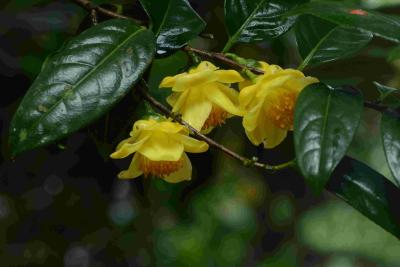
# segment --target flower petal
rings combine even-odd
[[[215,72],[214,70],[214,75],[218,76],[217,77],[217,81],[223,83],[235,83],[244,81],[244,79],[237,71],[233,70],[216,70]]]
[[[158,131],[155,131],[151,136],[146,142],[146,143],[137,150],[143,155],[149,159],[155,161],[178,161],[181,157],[184,150],[184,145],[171,138],[170,134]]]
[[[290,80],[288,81],[286,85],[290,88],[295,90],[298,92],[299,92],[304,88],[310,84],[319,82],[320,81],[316,78],[312,77],[307,76],[309,77],[304,77],[296,79]]]
[[[200,91],[196,90],[191,90],[186,100],[184,105],[179,112],[182,114],[182,118],[197,130],[201,130],[210,113],[212,109],[212,105],[210,101],[206,99]]]
[[[185,152],[182,156],[183,158],[183,166],[177,171],[163,178],[166,181],[170,183],[177,183],[186,180],[191,180],[192,170],[192,166],[190,161]]]
[[[189,70],[189,73],[195,73],[200,72],[206,70],[211,70],[213,71],[219,69],[215,65],[208,61],[202,61],[198,66]]]
[[[287,131],[283,129],[279,128],[275,126],[271,123],[267,123],[269,124],[265,124],[265,134],[263,142],[264,146],[264,148],[273,148],[280,144],[286,137],[287,135]]]
[[[219,106],[219,107],[232,114],[240,116],[243,115],[243,111],[236,105],[231,101],[232,100],[219,89],[223,86],[227,87],[224,85],[217,86],[213,85],[209,85],[211,86],[208,86],[206,91],[207,93],[207,98],[215,104]],[[235,89],[230,89],[233,90]]]
[[[199,153],[207,151],[209,147],[207,143],[206,142],[197,140],[189,136],[180,134],[176,134],[178,135],[174,135],[174,139],[175,137],[177,141],[181,142],[184,146],[184,151],[192,153]]]
[[[171,89],[175,92],[181,92],[185,90],[191,89],[195,87],[200,87],[207,83],[211,82],[216,81],[217,77],[213,74],[213,70],[207,70],[209,69],[206,70],[186,75],[178,79],[177,80],[173,88]]]
[[[174,76],[168,76],[164,78],[161,82],[159,86],[159,88],[169,88],[174,87],[175,84],[178,79],[188,74],[185,72],[183,73],[181,73]]]
[[[135,152],[149,139],[149,135],[146,135],[146,136],[142,138],[134,143],[132,143],[126,142],[121,145],[115,152],[110,155],[111,158],[116,159],[124,158]],[[130,139],[129,137],[127,140]],[[120,143],[125,142],[123,141]]]
[[[130,179],[138,177],[138,176],[142,175],[142,171],[138,169],[138,156],[140,156],[136,153],[134,156],[128,169],[119,173],[118,176],[118,178],[123,179]]]
[[[254,99],[257,92],[260,88],[261,87],[257,84],[255,84],[243,88],[240,92],[239,95],[239,103],[242,108],[246,108],[252,101]]]
[[[242,123],[243,127],[247,130],[245,131],[253,131],[258,125],[260,113],[262,109],[262,102],[261,102],[254,106],[244,115]]]

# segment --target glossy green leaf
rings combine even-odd
[[[366,165],[351,158],[345,157],[335,170],[327,186],[327,189],[341,198],[371,220],[395,236],[400,239],[400,214],[398,208],[398,203],[400,203],[400,190],[386,178]]]
[[[366,46],[371,40],[373,36],[372,33],[358,30],[353,28],[345,28],[321,19],[308,15],[300,17],[295,27],[295,33],[299,50],[303,60],[300,69],[303,69],[306,65],[310,65],[333,61],[338,59],[350,57]]]
[[[385,155],[390,169],[392,174],[396,181],[398,186],[400,186],[400,112],[395,110],[388,110],[383,113],[381,121],[381,133]]]
[[[387,60],[390,62],[400,59],[400,46],[397,46],[391,50],[390,51],[387,57]]]
[[[341,3],[316,1],[312,1],[312,2],[302,5],[291,11],[287,15],[296,15],[309,14],[323,19],[342,26],[354,28],[372,33],[377,36],[396,42],[400,42],[400,16],[385,15],[378,12],[360,9],[359,8],[349,7]]]
[[[282,15],[297,4],[303,3],[306,1],[296,1],[292,0],[288,1],[280,0],[225,0],[225,22],[230,38],[223,52],[227,52],[232,45],[237,42],[242,42],[246,43],[258,41],[262,41],[266,39],[276,37],[288,31],[295,21],[295,17],[283,17]]]
[[[13,118],[11,125],[10,138],[12,153],[16,154],[52,142],[69,134],[92,122],[106,112],[129,91],[132,86],[143,73],[152,60],[155,48],[153,33],[136,25],[128,20],[109,20],[87,30],[82,33],[63,46],[61,50],[51,57],[26,94]]]
[[[363,100],[361,94],[356,90],[351,87],[332,89],[321,83],[307,86],[300,94],[297,101],[294,118],[294,139],[297,162],[298,166],[312,190],[317,193],[321,192],[329,178],[332,172],[345,154],[352,140],[361,118],[361,114],[363,106]]]
[[[157,40],[157,54],[162,55],[174,50],[176,50],[182,47],[189,41],[198,35],[205,27],[205,23],[202,19],[193,9],[187,0],[139,0],[152,21],[152,29],[156,36]]]
[[[396,96],[400,95],[399,89],[383,85],[377,82],[374,82],[374,84],[380,94],[379,99],[378,97],[379,102],[386,102],[384,103],[395,107],[399,105],[400,105],[400,98],[399,100]]]

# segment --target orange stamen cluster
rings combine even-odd
[[[142,155],[139,155],[139,161],[138,165],[139,169],[144,173],[142,174],[146,177],[151,176],[156,176],[162,178],[163,178],[178,170],[183,167],[183,158],[177,161],[153,161]]]
[[[297,97],[297,95],[295,92],[291,92],[285,91],[287,92],[282,93],[275,99],[276,101],[268,110],[267,114],[276,127],[286,130],[292,130],[293,126],[294,118],[294,109]]]
[[[224,123],[226,119],[227,119],[229,115],[226,111],[221,108],[217,106],[213,105],[212,109],[209,116],[205,122],[202,128],[202,130],[206,130],[213,127],[218,126]]]

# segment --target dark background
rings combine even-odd
[[[126,136],[134,120],[140,117],[141,101],[137,96],[128,95],[105,117],[56,144],[25,153],[11,160],[7,140],[9,122],[21,99],[38,73],[45,58],[72,37],[91,24],[84,10],[67,1],[21,0],[0,2],[0,71],[1,75],[0,120],[1,137],[0,174],[0,266],[62,266],[71,267],[102,266],[236,266],[277,267],[313,266],[346,267],[400,266],[400,242],[328,192],[316,197],[307,190],[302,177],[289,170],[273,175],[245,167],[214,150],[200,155],[190,155],[194,168],[192,181],[178,184],[169,184],[159,179],[118,180],[116,174],[127,167],[129,160],[111,161],[108,156],[118,142]],[[372,85],[372,80],[399,87],[400,62],[388,63],[385,59],[393,44],[376,39],[356,58],[305,70],[307,74],[332,83],[357,85],[369,99],[377,95]],[[212,133],[213,138],[247,156],[256,155],[264,161],[277,164],[294,157],[291,136],[279,147],[268,151],[251,146],[243,133],[239,119],[233,118],[224,126]],[[390,178],[380,143],[377,113],[366,109],[363,122],[348,154],[369,164]],[[289,67],[296,67],[300,61],[293,36],[290,32],[279,39],[256,45],[238,45],[233,49],[237,54]],[[221,50],[227,38],[223,23],[223,1],[189,1],[208,24],[205,32],[214,34],[215,40],[197,38],[191,45],[215,51]],[[154,92],[163,76],[177,73],[189,63],[184,53],[180,52],[170,58],[157,60],[146,76]],[[115,2],[126,14],[145,19],[144,14],[134,1],[93,1],[100,4]],[[391,6],[382,10],[387,13],[400,14],[399,7]],[[376,3],[382,4],[386,1],[362,1],[364,5]]]

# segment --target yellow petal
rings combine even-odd
[[[187,153],[183,153],[183,166],[177,171],[165,177],[164,180],[170,183],[177,183],[186,180],[191,180],[192,170],[192,166],[190,161],[186,154]]]
[[[261,102],[254,106],[244,115],[242,123],[244,128],[247,130],[245,131],[252,131],[257,127],[259,120],[260,113],[262,109],[262,102]]]
[[[186,71],[185,73],[178,74],[174,76],[168,76],[164,78],[161,82],[159,86],[159,88],[169,88],[174,87],[175,84],[178,79],[187,75]]]
[[[142,138],[134,143],[130,143],[126,142],[121,145],[118,149],[118,150],[111,154],[110,157],[114,159],[117,159],[124,158],[133,153],[134,153],[148,140],[149,136],[146,136]]]
[[[210,101],[206,99],[200,91],[196,90],[191,90],[184,105],[179,112],[182,114],[182,118],[197,130],[201,130],[210,113],[212,109],[212,105]]]
[[[181,110],[184,106],[191,91],[192,90],[187,90],[185,91],[171,94],[171,96],[167,98],[167,102],[173,107],[172,111],[175,112],[179,112],[179,114]]]
[[[223,83],[235,83],[244,81],[244,79],[237,71],[233,70],[216,70],[215,72],[214,70],[214,75],[218,76],[217,77],[217,81]]]
[[[155,161],[177,161],[181,158],[184,148],[183,144],[171,138],[170,134],[158,131],[152,133],[151,137],[147,140],[145,144],[141,146],[137,151],[149,159]]]
[[[267,124],[265,124],[265,132],[266,134],[264,138],[263,143],[265,148],[273,148],[280,144],[285,138],[287,135],[287,131],[283,129],[279,128],[275,126],[271,123]]]
[[[254,99],[257,92],[260,88],[261,87],[257,84],[253,84],[255,85],[248,86],[242,89],[239,94],[239,103],[242,108],[246,108],[253,100]]]
[[[186,132],[186,128],[182,125],[178,123],[169,121],[164,121],[166,122],[160,122],[157,127],[156,130],[158,130],[167,133],[173,133]]]
[[[236,105],[230,100],[230,98],[221,91],[220,87],[226,86],[224,85],[217,86],[213,85],[209,85],[206,90],[207,94],[207,98],[215,104],[217,105],[226,111],[232,114],[240,116],[243,115],[243,111]],[[230,89],[233,90],[235,89]]]
[[[213,71],[219,69],[215,65],[208,61],[202,61],[198,66],[189,70],[189,73],[195,73],[200,72],[206,70],[211,70]]]
[[[135,178],[141,175],[142,175],[142,171],[139,170],[138,165],[138,156],[140,156],[136,153],[133,158],[129,167],[128,170],[123,171],[118,174],[118,178],[123,179],[130,179]]]
[[[243,89],[254,84],[251,80],[244,80],[244,81],[239,83],[239,91],[243,91],[241,90]]]
[[[139,120],[135,122],[132,128],[132,132],[131,130],[130,135],[132,137],[137,137],[140,132],[145,129],[148,129],[155,125],[157,123],[154,119],[150,119],[148,120]]]
[[[207,143],[206,142],[197,140],[189,136],[184,135],[180,134],[178,134],[173,137],[178,141],[181,142],[184,146],[184,151],[192,153],[199,153],[207,151],[209,147]]]
[[[312,77],[302,77],[304,78],[294,79],[293,79],[287,82],[287,86],[292,89],[297,90],[295,91],[299,92],[304,88],[310,84],[319,82],[320,81],[316,78]]]
[[[216,81],[217,77],[213,74],[213,70],[207,70],[209,69],[206,70],[186,75],[185,76],[178,79],[177,80],[174,87],[171,89],[175,92],[182,92],[182,91],[196,87],[200,87],[205,84],[214,81]]]
[[[262,61],[260,61],[258,62],[260,66],[257,68],[263,69],[261,70],[265,71],[271,66],[267,63]]]

